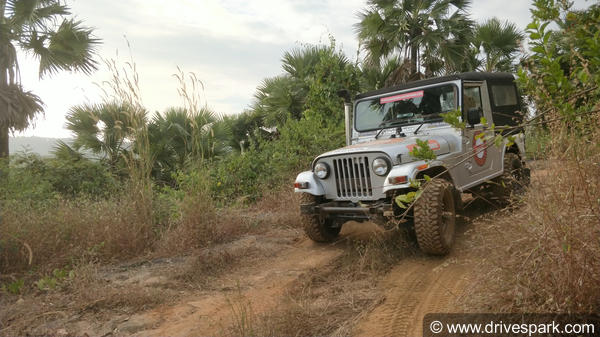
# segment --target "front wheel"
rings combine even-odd
[[[428,254],[437,255],[444,255],[448,253],[453,245],[455,232],[456,214],[454,195],[454,186],[449,182],[440,178],[434,178],[426,186],[421,196],[415,201],[414,208],[414,226],[418,244],[422,251]]]
[[[304,230],[307,236],[313,241],[322,243],[333,242],[339,235],[342,226],[334,221],[330,218],[325,218],[319,215],[303,215]],[[317,205],[319,197],[304,193],[302,196],[302,204],[310,204]]]

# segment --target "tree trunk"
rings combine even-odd
[[[411,45],[411,76],[409,77],[413,78],[418,72],[418,65],[417,67],[418,61],[418,47],[414,45]]]
[[[8,116],[8,102],[4,102],[0,98],[0,158],[5,158],[9,156],[9,131],[8,124],[6,120]],[[0,88],[7,88],[7,71],[5,67],[0,63]],[[0,53],[2,52],[0,49]]]
[[[2,124],[2,120],[8,116],[8,108],[7,103],[3,105],[0,99],[0,158],[7,158],[9,155],[9,130],[7,122],[3,123]],[[0,88],[6,87],[8,83],[7,68],[8,65],[4,62],[0,60]],[[5,19],[4,15],[5,11],[6,0],[0,0],[0,23],[4,23]],[[0,55],[4,55],[4,50],[1,50],[7,47],[0,44]]]
[[[8,126],[4,125],[0,125],[0,159],[3,158],[7,158],[9,154],[9,133]]]

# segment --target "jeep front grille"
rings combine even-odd
[[[369,165],[369,159],[365,156],[359,157],[350,157],[335,159],[333,161],[333,167],[335,182],[336,184],[337,196],[342,198],[357,197],[369,197],[373,195],[370,170]]]

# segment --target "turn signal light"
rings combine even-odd
[[[309,183],[307,182],[295,182],[294,185],[295,188],[300,189],[308,189],[309,187]]]
[[[408,180],[407,176],[398,176],[394,177],[389,177],[388,180],[390,184],[403,184],[408,182]]]

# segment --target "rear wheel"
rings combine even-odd
[[[307,236],[312,240],[316,242],[321,242],[325,243],[334,241],[338,236],[341,230],[341,224],[336,222],[330,218],[325,218],[319,215],[303,215],[304,229]],[[304,193],[302,196],[302,204],[310,204],[317,205],[319,201],[320,197],[319,197]]]
[[[504,205],[510,203],[515,196],[523,193],[529,182],[529,178],[526,173],[523,163],[518,155],[514,153],[505,153],[503,164],[503,174],[494,180],[492,191],[493,198],[497,200],[499,203]]]
[[[456,215],[454,195],[454,186],[449,182],[441,178],[431,179],[420,198],[415,201],[414,210],[415,217],[414,224],[417,241],[421,250],[428,254],[437,255],[444,255],[449,252],[453,244],[455,231]]]

